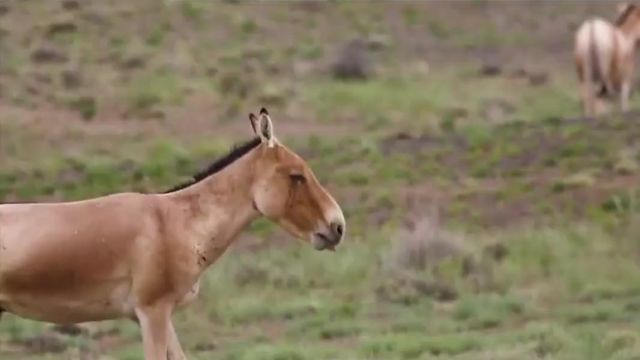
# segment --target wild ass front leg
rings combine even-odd
[[[167,340],[169,332],[169,328],[171,321],[170,317],[172,308],[167,304],[156,304],[136,309],[136,313],[141,329],[143,341],[144,356],[145,360],[167,360],[168,348]]]
[[[168,360],[186,360],[187,358],[180,344],[177,334],[173,325],[171,321],[169,322],[168,341]]]

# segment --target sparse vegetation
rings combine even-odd
[[[637,323],[640,295],[637,234],[640,228],[640,113],[613,114],[595,120],[580,118],[567,29],[585,9],[584,3],[503,4],[481,1],[459,4],[420,2],[372,4],[349,2],[260,4],[233,0],[212,4],[190,0],[99,3],[69,0],[45,2],[8,2],[0,6],[0,47],[5,55],[0,68],[0,201],[74,200],[121,191],[160,191],[176,184],[250,134],[245,113],[268,104],[280,139],[305,157],[342,204],[348,223],[348,241],[334,254],[320,254],[292,241],[267,220],[258,221],[204,277],[199,300],[176,315],[180,335],[191,359],[263,360],[380,359],[631,359],[640,357]],[[51,326],[5,314],[0,322],[0,358],[23,359],[142,359],[138,329],[130,320],[85,325],[76,334],[62,334]],[[351,39],[378,39],[375,54],[367,58],[367,76],[348,82],[331,77],[334,51]],[[610,4],[590,4],[589,12],[610,13]],[[439,216],[419,216],[436,208]]]

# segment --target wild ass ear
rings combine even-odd
[[[274,144],[273,126],[272,121],[266,109],[261,107],[260,113],[259,130],[259,134],[257,134],[261,137],[263,144],[265,141],[268,145],[268,147],[272,147]]]
[[[259,120],[257,116],[255,114],[251,113],[249,115],[249,119],[253,130],[256,135],[258,135],[258,126]]]

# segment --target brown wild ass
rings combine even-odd
[[[624,4],[620,6],[618,19],[614,25],[600,18],[595,18],[585,21],[579,28],[575,36],[575,45],[574,52],[578,77],[580,82],[580,90],[584,115],[589,116],[597,115],[596,102],[599,97],[611,97],[615,95],[619,98],[619,104],[622,111],[627,111],[629,107],[629,99],[634,73],[636,43],[640,40],[640,8],[635,5]]]
[[[171,321],[173,310],[194,298],[198,291],[199,279],[205,270],[220,257],[240,232],[256,218],[263,216],[278,224],[294,236],[309,242],[317,250],[334,250],[345,234],[345,222],[342,211],[334,199],[320,184],[306,163],[297,155],[275,139],[271,120],[266,110],[262,109],[259,115],[250,114],[251,125],[257,137],[229,153],[189,182],[163,194],[121,193],[78,202],[0,205],[0,309],[26,318],[64,324],[120,318],[131,318],[140,322],[145,360],[186,359]]]

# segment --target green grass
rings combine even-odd
[[[135,112],[145,112],[149,111],[158,105],[177,104],[183,99],[185,88],[184,84],[181,83],[181,79],[177,77],[169,72],[159,72],[161,73],[147,75],[134,79],[130,86],[126,100],[131,110]]]
[[[441,88],[436,85],[422,80],[402,79],[387,79],[361,83],[339,82],[324,82],[315,84],[306,90],[307,101],[315,108],[321,121],[331,121],[331,114],[338,114],[342,111],[358,114],[366,114],[362,121],[371,121],[373,117],[386,113],[395,108],[403,109],[403,116],[408,116],[419,122],[424,122],[424,117],[441,107],[445,106],[453,101],[449,88]]]
[[[460,32],[458,33],[450,39],[452,43],[464,48],[475,47],[483,48],[482,47],[496,48],[520,45],[518,46],[526,45],[531,39],[525,32],[513,32],[505,33],[491,26],[487,26],[479,29],[475,32]],[[434,28],[441,31],[436,33],[442,35],[442,29],[438,28]],[[434,30],[433,25],[429,27]]]
[[[457,73],[443,70],[425,75],[408,73],[391,77],[384,77],[364,82],[321,81],[310,84],[304,91],[304,100],[317,112],[319,121],[328,122],[335,121],[335,116],[352,116],[359,114],[358,121],[372,127],[388,128],[395,125],[414,132],[438,126],[445,128],[455,128],[459,121],[465,121],[462,125],[474,125],[485,129],[487,124],[521,121],[532,121],[550,119],[555,119],[574,114],[578,111],[577,99],[563,78],[555,80],[545,87],[532,87],[520,81],[500,77],[488,78],[478,78],[474,70],[467,70],[463,65]],[[495,119],[488,115],[490,106],[506,107],[503,117]],[[457,109],[464,109],[469,114],[462,119],[451,118],[451,114]]]

